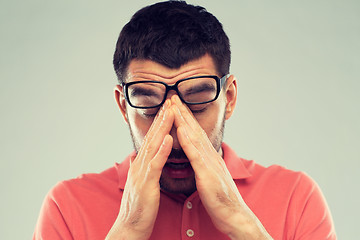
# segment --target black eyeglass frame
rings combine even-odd
[[[179,80],[174,84],[173,85],[169,85],[163,82],[159,81],[137,81],[125,83],[124,82],[122,83],[124,96],[126,100],[131,107],[136,108],[143,109],[156,108],[160,106],[165,102],[167,95],[170,90],[175,90],[182,102],[186,104],[191,105],[203,104],[215,101],[218,97],[224,84],[229,76],[229,74],[227,74],[220,78],[218,76],[214,75],[195,76]],[[212,78],[216,80],[217,91],[215,96],[214,99],[205,102],[193,103],[185,101],[182,97],[178,89],[178,85],[182,82],[187,80],[196,79],[198,78]],[[164,98],[161,103],[157,105],[149,107],[146,107],[136,106],[131,103],[129,99],[129,95],[128,90],[129,86],[134,85],[132,84],[137,84],[140,83],[157,83],[161,84],[165,86],[165,91]]]

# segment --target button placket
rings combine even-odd
[[[194,195],[190,197],[183,202],[183,211],[182,226],[181,231],[182,229],[182,239],[185,240],[198,239],[198,233],[195,232],[199,230],[198,221],[198,215],[197,206],[198,198],[197,194],[194,194]]]

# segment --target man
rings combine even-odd
[[[115,99],[124,118],[129,127],[135,151],[121,163],[99,174],[85,174],[76,179],[59,183],[46,197],[34,235],[35,239],[218,239],[336,239],[331,217],[318,186],[303,173],[295,172],[276,166],[265,168],[251,161],[239,158],[229,146],[222,142],[225,121],[230,118],[236,105],[237,85],[235,77],[229,74],[230,58],[229,41],[217,19],[203,8],[176,1],[153,4],[138,11],[120,33],[114,56],[114,66],[119,82],[115,89]]]

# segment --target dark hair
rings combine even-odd
[[[213,58],[218,74],[222,76],[229,73],[230,61],[230,49],[229,40],[222,27],[221,23],[210,13],[203,7],[190,5],[183,1],[167,1],[148,6],[136,12],[129,22],[124,26],[120,34],[117,42],[113,60],[113,65],[119,81],[121,83],[125,80],[128,66],[131,60],[136,59],[145,59],[153,61],[170,68],[179,68],[191,60],[195,60],[203,56],[207,53]]]

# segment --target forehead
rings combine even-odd
[[[160,64],[150,60],[143,60],[135,59],[130,62],[128,69],[128,74],[126,82],[139,81],[148,80],[152,80],[161,81],[170,84],[174,83],[179,80],[185,78],[194,76],[207,75],[218,75],[212,57],[208,55],[204,55],[204,56],[198,59],[189,62],[177,69],[172,69]]]

